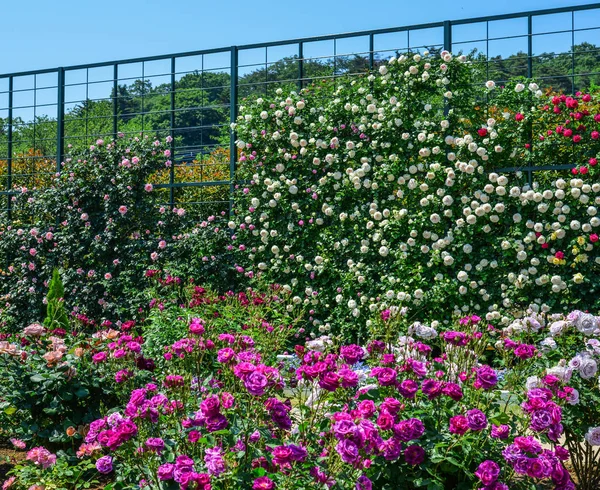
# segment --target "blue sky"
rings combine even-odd
[[[426,1],[402,0],[346,0],[342,1],[310,0],[292,1],[204,0],[176,0],[168,2],[157,0],[104,0],[98,3],[87,0],[4,0],[1,29],[4,41],[0,54],[0,74],[53,67],[171,53],[293,38],[406,25],[524,11],[596,3],[583,0],[507,0],[499,2],[476,0],[430,0]],[[562,45],[569,40],[564,36],[539,38],[539,46],[533,50]],[[539,25],[552,30],[561,23],[561,19],[540,19]],[[500,26],[500,35],[518,33],[520,26]],[[593,24],[600,27],[600,11],[595,11]],[[580,16],[581,25],[592,22],[588,17]],[[248,53],[248,63],[255,62],[252,53]],[[355,46],[349,45],[338,49],[354,50]],[[511,42],[510,50],[516,47],[520,41]],[[508,49],[498,43],[497,51]],[[600,30],[594,33],[600,42]]]

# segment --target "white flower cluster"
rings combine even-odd
[[[259,99],[241,108],[238,125],[241,176],[249,182],[238,197],[234,239],[243,273],[249,276],[261,275],[301,293],[296,298],[315,311],[310,315],[315,325],[334,308],[347,318],[368,316],[398,304],[422,311],[422,321],[444,306],[446,313],[485,312],[488,320],[503,318],[503,311],[519,310],[524,298],[539,303],[558,304],[565,296],[582,298],[600,265],[598,250],[600,184],[581,175],[527,183],[521,173],[503,174],[489,169],[520,165],[523,152],[518,133],[519,118],[508,112],[499,118],[484,116],[473,107],[475,67],[444,51],[440,57],[415,55],[395,57],[369,77],[330,82],[330,89],[311,88],[285,95],[281,89],[272,100]],[[515,84],[513,90],[521,100],[546,102],[537,84]],[[512,324],[510,328],[537,331],[539,326],[534,317]],[[588,318],[582,316],[580,329],[590,329]],[[497,90],[491,81],[481,91]]]

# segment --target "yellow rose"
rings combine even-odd
[[[581,246],[583,246],[586,242],[585,238],[581,236],[577,238],[577,243]]]
[[[581,284],[583,282],[584,278],[584,276],[580,273],[578,273],[573,276],[573,282],[577,284]]]

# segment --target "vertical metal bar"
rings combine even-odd
[[[269,96],[268,95],[269,78],[268,69],[268,49],[265,45],[265,80],[264,89],[265,97]]]
[[[33,184],[35,181],[36,172],[37,168],[36,161],[37,152],[36,145],[36,132],[37,126],[36,122],[37,104],[37,75],[33,75],[33,117],[32,121],[33,129],[32,152],[30,159],[29,174],[30,182]]]
[[[333,39],[333,61],[334,65],[333,70],[333,76],[334,80],[335,80],[337,72],[337,40],[335,39]]]
[[[444,50],[450,53],[452,52],[452,25],[450,21],[444,21],[443,28]],[[444,98],[444,113],[446,116],[449,114],[451,106],[450,105],[450,101],[448,98]]]
[[[88,136],[89,130],[89,113],[90,109],[89,98],[89,67],[86,70],[86,83],[85,87],[86,87],[85,110],[85,145],[89,144]]]
[[[571,23],[572,21],[571,30],[571,47],[572,55],[571,53],[572,59],[572,79],[571,77],[572,85],[572,94],[574,95],[576,90],[575,87],[575,43],[574,14],[574,10],[571,13]]]
[[[298,48],[298,87],[299,91],[302,89],[303,85],[303,64],[304,60],[303,47],[303,43],[299,41]]]
[[[60,172],[61,168],[61,163],[64,153],[64,107],[65,85],[65,71],[62,67],[58,69],[58,97],[57,120],[57,144],[56,167],[56,172]]]
[[[118,128],[118,89],[119,91],[118,82],[118,64],[114,64],[113,69],[113,138],[117,138]]]
[[[443,29],[444,31],[444,50],[449,51],[447,52],[452,52],[452,26],[451,21],[444,21]]]
[[[486,21],[486,50],[485,54],[486,58],[486,80],[490,80],[489,64],[490,60],[489,53],[489,21]]]
[[[527,70],[527,78],[532,78],[533,74],[532,65],[532,58],[533,54],[532,43],[532,15],[528,15],[528,47]]]
[[[170,185],[169,190],[169,203],[171,210],[174,206],[174,181],[175,159],[175,137],[174,133],[175,121],[175,110],[176,100],[175,96],[176,84],[175,70],[176,66],[176,57],[171,57],[171,71],[170,94],[170,131],[169,133],[172,139],[171,144],[171,163],[169,175],[169,181]]]
[[[140,64],[142,65],[141,88],[141,105],[140,110],[141,114],[141,118],[142,134],[144,133],[144,109],[145,87],[145,61]]]
[[[237,120],[238,102],[238,50],[237,46],[231,46],[231,55],[230,70],[231,74],[230,79],[230,124],[234,124]],[[235,186],[234,180],[235,176],[237,156],[236,137],[236,133],[234,129],[230,127],[230,185],[229,208],[229,213],[231,217],[233,214],[233,201]]]
[[[528,28],[528,43],[527,66],[527,78],[532,78],[533,74],[533,70],[532,66],[533,60],[532,61],[533,51],[533,41],[532,34],[533,36],[532,21],[532,15],[528,15],[527,20]],[[531,188],[533,181],[533,171],[529,169],[527,172],[528,183]],[[532,145],[533,143],[533,136],[530,132],[529,138],[530,148],[533,149]],[[532,162],[528,161],[528,167],[531,168],[531,163]],[[533,131],[533,128],[530,130]]]
[[[7,143],[8,147],[7,149],[8,153],[7,158],[7,191],[12,190],[12,169],[13,147],[13,77],[9,76],[8,95],[8,126],[7,135],[8,139]],[[12,195],[7,193],[7,212],[9,222],[12,218]]]
[[[374,34],[370,32],[369,39],[369,70],[373,70],[374,66]]]

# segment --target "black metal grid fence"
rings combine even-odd
[[[444,49],[469,54],[474,62],[485,64],[486,77],[500,82],[515,76],[535,77],[544,85],[569,92],[600,83],[600,3],[582,6],[451,21],[182,53],[0,75],[0,195],[4,196],[7,210],[11,210],[11,196],[15,187],[41,187],[57,169],[69,144],[91,144],[99,138],[146,132],[173,137],[173,165],[157,176],[155,186],[164,193],[166,203],[213,213],[230,209],[236,163],[234,137],[228,127],[236,118],[239,101],[252,94],[268,94],[280,87],[301,87],[315,79],[365,72],[396,53]]]

